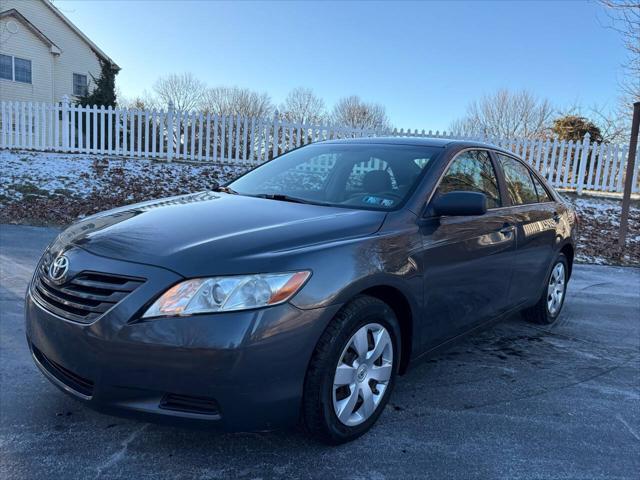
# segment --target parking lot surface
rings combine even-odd
[[[389,406],[371,432],[353,443],[331,448],[314,442],[298,430],[264,433],[225,434],[198,430],[186,430],[131,421],[95,413],[59,391],[44,378],[31,361],[24,336],[23,303],[25,290],[40,253],[57,232],[53,229],[0,225],[0,477],[5,479],[116,478],[130,479],[301,478],[341,479],[434,478],[637,479],[640,468],[640,269],[576,265],[561,318],[551,329],[527,324],[517,315],[487,331],[465,339],[446,352],[416,365],[398,381]]]

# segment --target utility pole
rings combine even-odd
[[[633,180],[635,169],[635,163],[638,139],[640,123],[640,102],[634,102],[631,136],[629,146],[626,174],[622,205],[622,212],[620,222],[619,241],[620,255],[625,245],[628,223],[628,219],[631,193],[633,188]]]

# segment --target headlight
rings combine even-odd
[[[246,275],[191,279],[175,285],[168,290],[144,313],[143,318],[166,316],[190,315],[197,313],[205,313],[233,311],[263,307],[279,304],[287,301],[299,290],[310,276],[310,271],[287,273]]]

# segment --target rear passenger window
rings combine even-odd
[[[502,168],[504,172],[505,179],[508,192],[512,205],[518,205],[529,204],[538,202],[538,197],[531,176],[527,167],[515,160],[506,156],[498,154]]]
[[[482,150],[470,150],[462,153],[454,159],[438,187],[437,194],[444,194],[453,191],[469,191],[483,193],[487,196],[487,208],[495,208],[501,206],[500,196],[495,172],[489,156],[487,152]]]
[[[544,202],[551,202],[552,200],[547,190],[546,189],[538,179],[536,176],[532,174],[533,181],[535,185],[536,190],[538,197],[539,202],[543,203]]]

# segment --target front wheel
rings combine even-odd
[[[331,322],[318,342],[307,372],[303,404],[303,417],[308,430],[315,436],[326,443],[339,444],[353,440],[369,430],[381,414],[387,402],[396,378],[400,358],[398,321],[390,307],[378,299],[367,296],[359,296],[343,308]]]
[[[544,287],[542,295],[537,304],[523,312],[526,319],[533,323],[549,325],[556,321],[562,309],[565,300],[568,277],[568,262],[566,257],[563,253],[559,253],[554,262]]]

